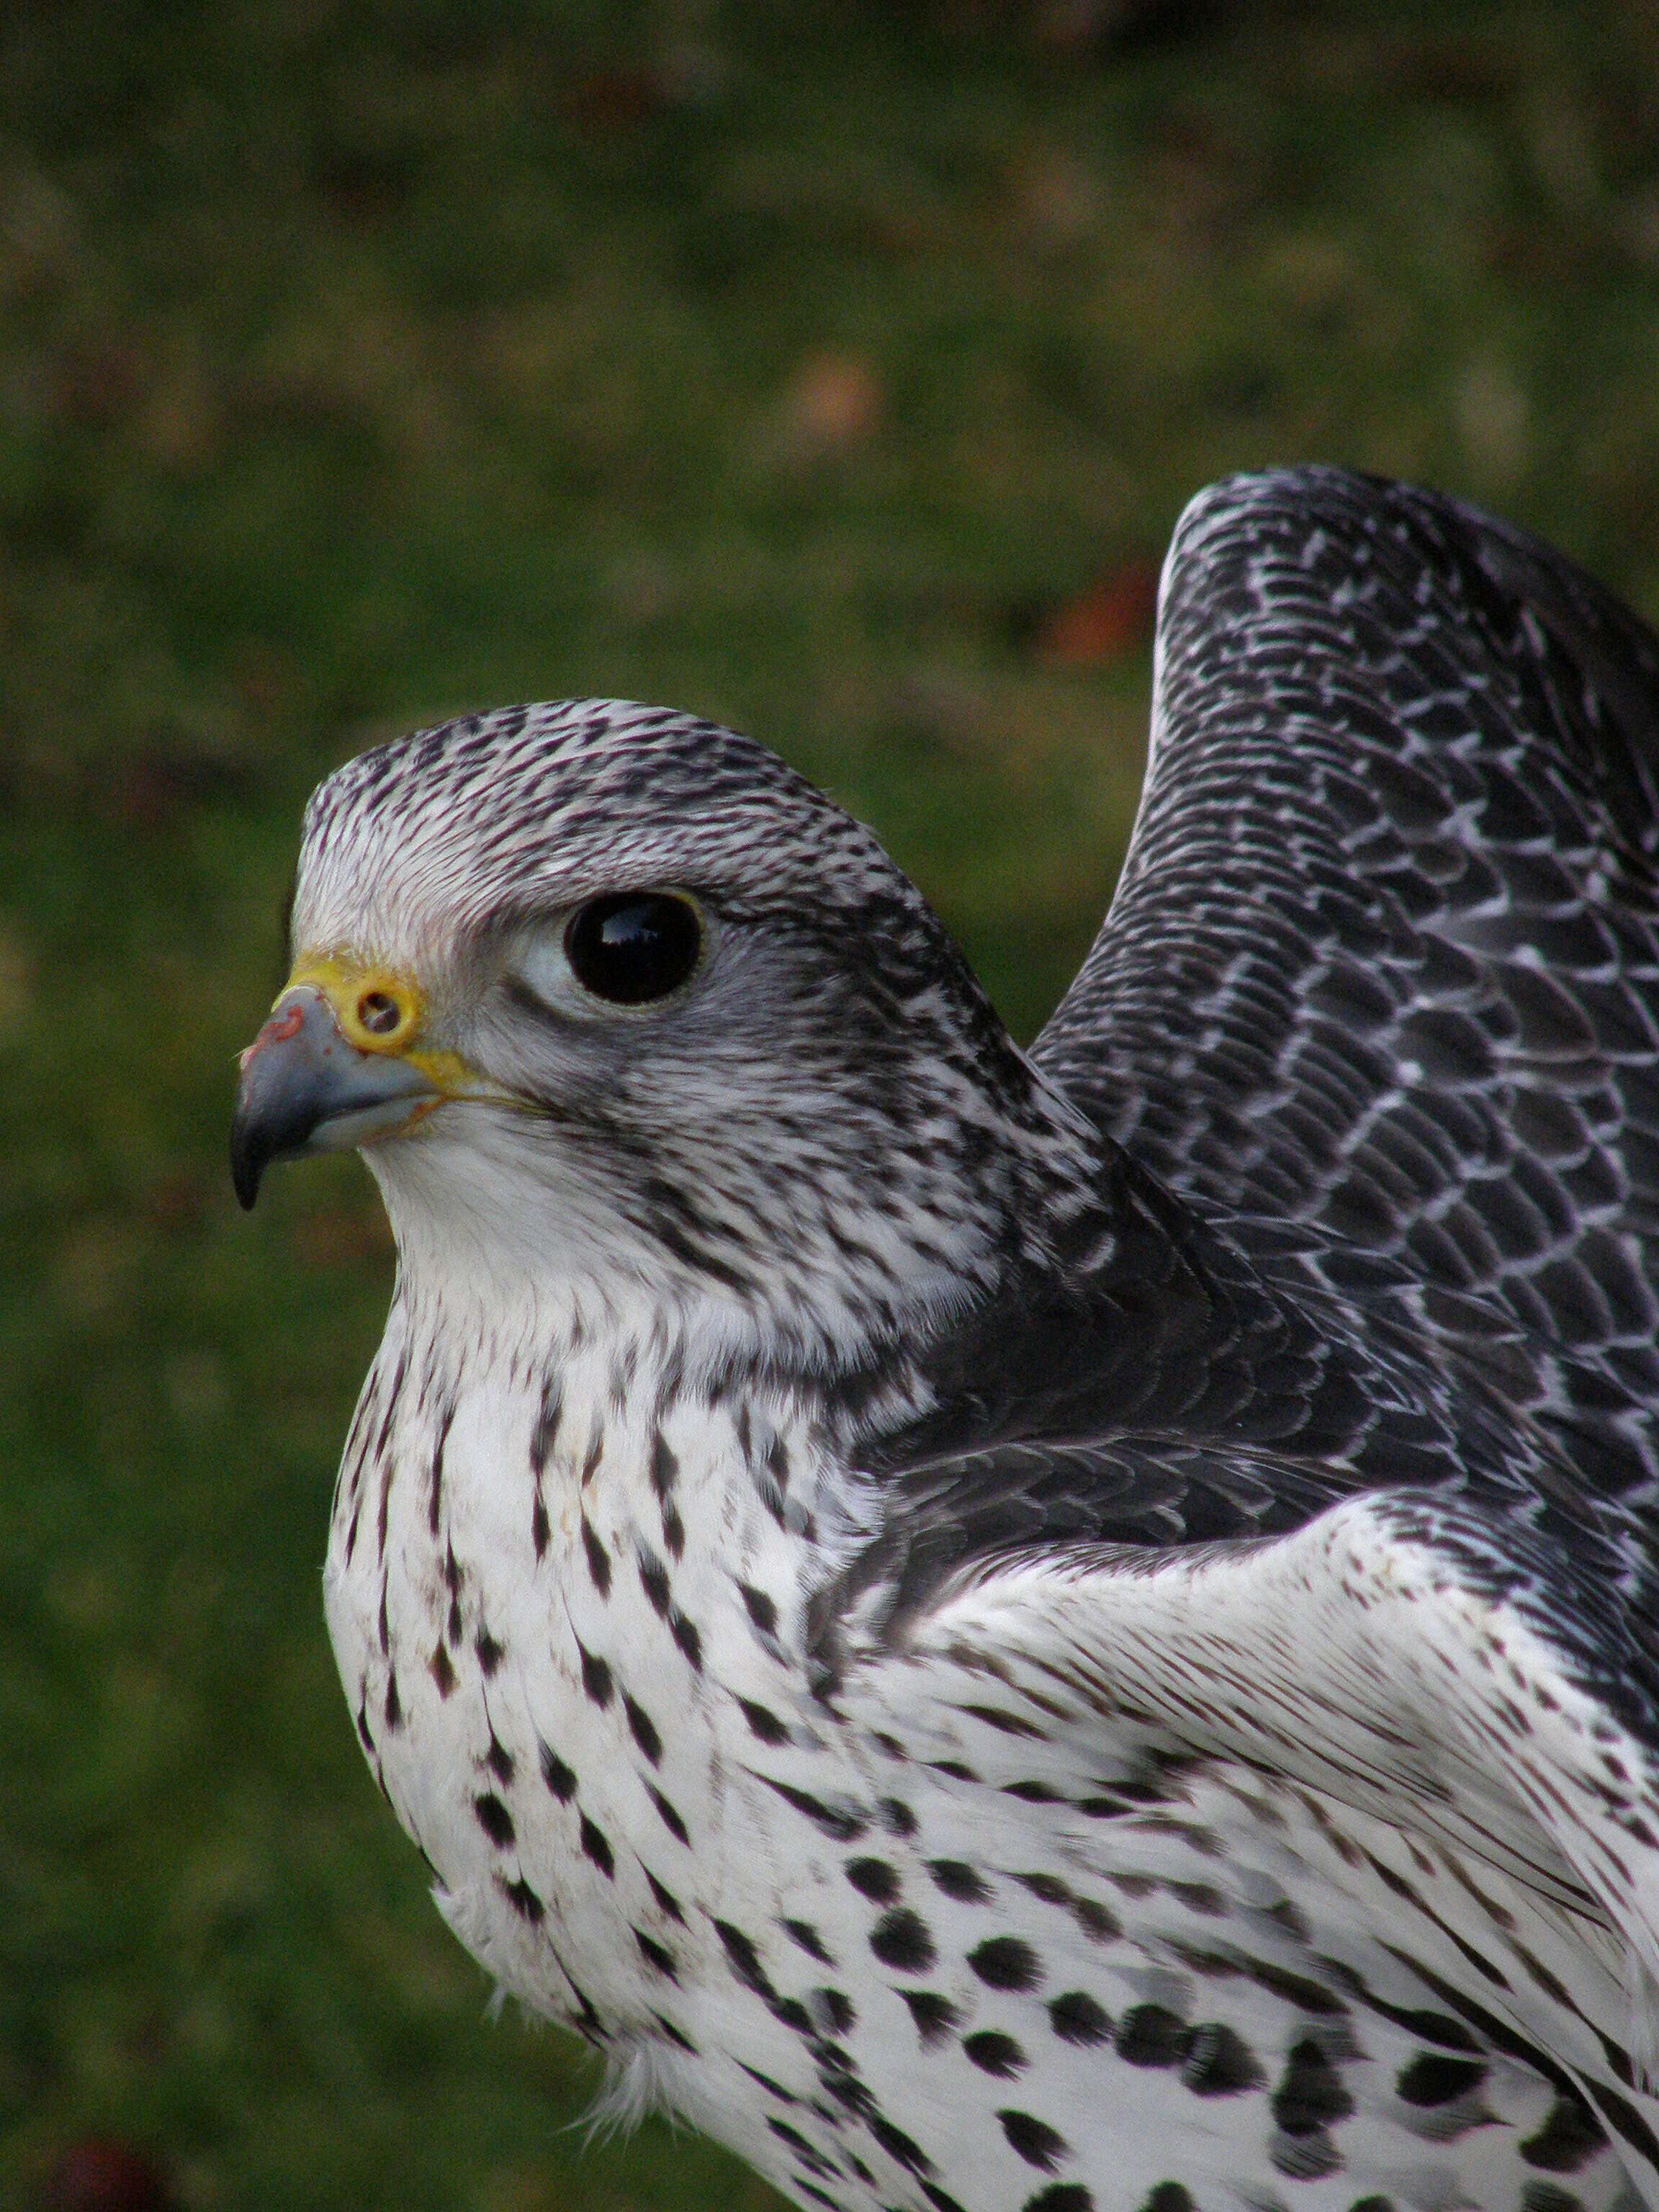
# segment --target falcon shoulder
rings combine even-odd
[[[1169,1775],[1203,1771],[1209,1796],[1273,1799],[1374,1943],[1332,1972],[1367,1973],[1408,1924],[1427,1982],[1496,2048],[1570,2074],[1659,2191],[1659,1802],[1658,1464],[1653,1412],[1659,1401],[1659,643],[1570,563],[1455,502],[1326,470],[1223,484],[1188,510],[1165,570],[1149,781],[1121,888],[1099,941],[1032,1059],[1101,1139],[1097,1201],[916,1355],[918,1414],[860,1445],[867,1535],[816,1593],[811,1622],[823,1694],[934,1748],[934,1763],[1041,1804],[1062,1833],[1098,1817],[1170,1819]],[[1222,1849],[1255,1816],[1225,1816]]]

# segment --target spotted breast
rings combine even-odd
[[[868,833],[751,740],[669,711],[590,700],[466,718],[350,762],[310,802],[292,916],[294,976],[244,1060],[232,1165],[248,1203],[273,1158],[356,1146],[380,1185],[398,1245],[398,1288],[341,1468],[327,1559],[327,1619],[362,1747],[457,1935],[503,1987],[605,2052],[614,2115],[665,2106],[732,2146],[798,2202],[854,2212],[1210,2212],[1210,2208],[1618,2212],[1659,2202],[1659,644],[1576,568],[1514,531],[1435,495],[1311,469],[1231,482],[1188,511],[1165,571],[1149,786],[1119,897],[1074,989],[1030,1054],[1015,1047],[933,913]]]

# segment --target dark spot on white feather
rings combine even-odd
[[[683,1819],[670,1800],[658,1789],[647,1784],[647,1793],[659,1817],[676,1839],[683,1844],[689,1844],[688,1832]]]
[[[1011,1935],[989,1938],[967,1954],[967,1964],[986,1985],[1000,1990],[1024,1991],[1033,1988],[1042,1978],[1041,1962],[1030,1945],[1024,1939]]]
[[[641,1586],[654,1611],[661,1617],[666,1618],[671,1602],[671,1586],[667,1570],[651,1554],[641,1548],[637,1563]]]
[[[925,1972],[933,1963],[935,1954],[932,1936],[922,1917],[909,1907],[897,1907],[882,1915],[869,1936],[870,1948],[878,1959],[898,1972]]]
[[[941,1858],[928,1862],[928,1870],[938,1888],[957,1901],[968,1904],[982,1904],[989,1899],[991,1893],[989,1887],[977,1870],[969,1863],[957,1860]]]
[[[608,1551],[584,1512],[580,1517],[581,1535],[591,1580],[601,1598],[608,1597],[611,1581],[611,1563]]]
[[[568,1802],[577,1789],[577,1778],[574,1771],[544,1741],[538,1741],[538,1757],[541,1773],[547,1788],[561,1803]]]
[[[836,1842],[853,1842],[867,1830],[868,1821],[851,1808],[829,1804],[807,1791],[769,1776],[762,1775],[758,1778],[773,1791]]]
[[[1016,2039],[999,2030],[981,2030],[963,2039],[962,2047],[972,2063],[986,2073],[998,2078],[1012,2078],[1024,2069],[1029,2061]]]
[[[750,1730],[759,1741],[775,1747],[790,1741],[789,1728],[763,1705],[738,1697],[736,1700]]]
[[[1073,1906],[1073,1916],[1085,1934],[1097,1942],[1109,1942],[1121,1938],[1122,1932],[1121,1923],[1115,1913],[1099,1900],[1085,1896],[1075,1898]]]
[[[498,1887],[515,1911],[533,1925],[538,1923],[544,1917],[544,1902],[531,1886],[521,1875],[508,1882],[498,1874],[495,1878]]]
[[[799,2101],[794,2094],[771,2078],[744,2062],[739,2061],[742,2070],[765,2093],[787,2106],[793,2106]]]
[[[530,1443],[529,1455],[532,1472],[538,1484],[544,1474],[556,1437],[562,1411],[562,1389],[556,1378],[550,1376],[544,1380],[538,1409]]]
[[[607,1879],[614,1879],[615,1867],[613,1852],[606,1837],[589,1816],[584,1814],[580,1821],[580,1843],[583,1852]]]
[[[647,1867],[643,1869],[653,1898],[659,1907],[666,1916],[684,1925],[684,1913],[678,1899]]]
[[[670,1610],[669,1625],[673,1640],[694,1671],[700,1673],[702,1666],[701,1637],[696,1626],[684,1612],[675,1606]]]
[[[1517,2146],[1522,2160],[1536,2169],[1571,2173],[1598,2154],[1607,2142],[1604,2130],[1582,2097],[1569,2091],[1559,2091],[1541,2126]]]
[[[635,1927],[633,1932],[641,1952],[649,1964],[659,1973],[672,1981],[678,1982],[678,1968],[673,1952],[642,1929]]]
[[[1129,2064],[1149,2069],[1171,2068],[1182,2063],[1192,2046],[1192,2032],[1186,2022],[1165,2007],[1150,2002],[1133,2006],[1121,2017],[1115,2042],[1118,2056]]]
[[[428,1520],[430,1534],[436,1536],[440,1526],[444,1465],[447,1439],[454,1417],[455,1407],[453,1400],[445,1407],[439,1419],[431,1457],[428,1481]]]
[[[1291,2047],[1283,2075],[1271,2099],[1273,2118],[1283,2133],[1293,2138],[1309,2136],[1352,2115],[1354,2109],[1353,2100],[1321,2044],[1306,2037]]]
[[[848,1883],[873,1903],[884,1905],[892,1904],[899,1894],[901,1884],[897,1871],[888,1863],[875,1857],[865,1856],[847,1861],[844,1869]]]
[[[923,2172],[932,2171],[932,2163],[912,2138],[879,2114],[874,2114],[866,2122],[871,2134],[897,2161],[913,2172]]]
[[[585,1692],[592,1702],[602,1710],[610,1705],[613,1686],[611,1667],[604,1659],[591,1653],[577,1637],[577,1645]]]
[[[493,1844],[502,1849],[509,1847],[515,1842],[515,1828],[509,1809],[500,1796],[492,1791],[476,1794],[472,1807],[479,1825]]]
[[[623,1692],[624,1711],[632,1734],[638,1747],[653,1766],[660,1762],[662,1745],[659,1732],[648,1715],[629,1693]]]
[[[811,1923],[798,1918],[786,1918],[781,1924],[793,1941],[809,1955],[824,1964],[834,1963],[818,1932]]]
[[[1425,2109],[1445,2106],[1478,2087],[1486,2078],[1487,2068],[1480,2062],[1454,2057],[1441,2052],[1423,2052],[1401,2069],[1396,2082],[1397,2094],[1405,2103]]]
[[[1108,2039],[1113,2033],[1111,2017],[1092,1996],[1084,1990],[1076,1990],[1062,1993],[1050,2001],[1048,2010],[1053,2032],[1063,2041],[1078,2045],[1095,2045]]]
[[[997,2113],[1010,2145],[1023,2160],[1043,2171],[1052,2171],[1069,2152],[1069,2147],[1059,2131],[1034,2115],[1016,2109],[1003,2109]]]
[[[659,1501],[665,1501],[678,1478],[679,1468],[678,1460],[659,1429],[653,1438],[649,1472],[651,1484]]]
[[[902,1998],[910,2012],[921,2041],[926,2046],[937,2043],[954,2027],[959,2017],[957,2008],[947,1998],[936,1991],[900,1989],[896,1993]]]
[[[1202,2096],[1227,2096],[1263,2087],[1266,2074],[1237,2032],[1225,2023],[1202,2023],[1193,2029],[1188,2051],[1181,2069],[1181,2081],[1193,2094]]]
[[[1343,2169],[1344,2159],[1328,2133],[1322,2130],[1295,2137],[1281,2131],[1275,2134],[1269,2143],[1269,2160],[1275,2169],[1294,2182],[1317,2181]]]
[[[777,1626],[777,1611],[775,1601],[765,1593],[744,1583],[738,1585],[746,1609],[756,1628],[765,1637],[775,1638]]]

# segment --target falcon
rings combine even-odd
[[[937,918],[870,834],[756,742],[679,713],[593,700],[477,714],[367,752],[325,781],[307,810],[292,917],[293,977],[244,1059],[231,1150],[244,1203],[279,1155],[356,1146],[381,1189],[398,1244],[396,1291],[339,1472],[325,1567],[326,1618],[361,1743],[454,1932],[503,1989],[605,2054],[611,2114],[665,2107],[727,2144],[799,2204],[850,2212],[1621,2212],[1659,2204],[1659,640],[1573,565],[1516,530],[1432,493],[1311,468],[1229,480],[1188,507],[1163,574],[1146,790],[1111,912],[1076,981],[1029,1053],[1015,1046]]]

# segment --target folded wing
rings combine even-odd
[[[963,1574],[894,1642],[874,1642],[851,1657],[839,1698],[927,1756],[1039,1820],[1049,1858],[1118,1881],[1132,1897],[1168,1890],[1167,1928],[1153,1896],[1139,1908],[1141,1964],[1258,1980],[1322,2022],[1352,2015],[1362,2047],[1376,2051],[1389,2024],[1449,2018],[1475,2051],[1519,2060],[1586,2100],[1644,2200],[1659,2203],[1659,2101],[1650,2087],[1659,2045],[1659,1784],[1650,1746],[1613,1715],[1604,1671],[1619,1656],[1564,1613],[1551,1553],[1464,1504],[1406,1492],[1344,1500],[1287,1537],[1217,1547],[1013,1554]],[[1193,1931],[1178,1903],[1193,1881],[1237,1888],[1232,1913]],[[1285,1941],[1264,1943],[1259,1912],[1264,1868],[1285,1886]],[[971,1834],[991,1837],[997,1817],[976,1813]]]
[[[1332,1990],[1401,1972],[1484,2039],[1589,2097],[1632,2177],[1659,2203],[1659,641],[1566,562],[1454,501],[1310,469],[1223,483],[1188,510],[1165,569],[1148,787],[1118,895],[1096,948],[1033,1055],[1103,1139],[1099,1214],[920,1356],[921,1413],[866,1443],[874,1534],[818,1595],[813,1626],[827,1694],[905,1718],[902,1734],[1073,1832],[1156,1774],[1205,1766],[1212,1803],[1270,1798],[1338,1919],[1305,1939],[1311,1971]]]

